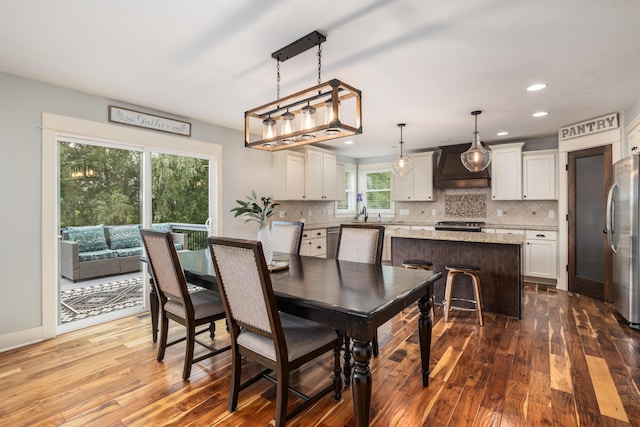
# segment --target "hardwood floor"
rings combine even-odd
[[[373,361],[373,392],[371,416],[372,426],[640,426],[640,333],[619,322],[611,305],[579,295],[527,285],[522,321],[486,313],[484,327],[478,327],[475,312],[454,312],[451,322],[443,323],[441,307],[436,307],[429,388],[422,388],[419,372],[419,354],[416,329],[417,308],[408,309],[379,329],[381,355]],[[194,365],[190,381],[182,381],[183,346],[170,347],[162,364],[155,360],[156,347],[151,341],[149,316],[135,316],[59,336],[55,339],[0,354],[0,426],[64,426],[211,426],[270,425],[275,413],[275,386],[262,380],[240,394],[239,410],[230,415],[227,410],[230,371],[228,353]],[[329,396],[287,424],[293,426],[353,426],[351,393],[348,388],[338,404]],[[331,376],[331,355],[325,363],[306,366],[302,375],[292,374],[293,382],[312,388]],[[221,323],[216,337],[220,346],[226,342],[225,326]]]

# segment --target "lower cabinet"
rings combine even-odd
[[[556,259],[557,247],[557,239],[556,232],[550,231],[543,231],[527,230],[526,234],[525,253],[525,276],[529,276],[550,279],[557,279]]]
[[[300,250],[300,255],[307,256],[311,256],[325,258],[327,253],[326,229],[312,229],[303,231]]]
[[[393,225],[386,225],[385,228],[385,233],[384,237],[382,257],[382,261],[391,261],[391,237],[396,236],[402,235],[404,229],[405,232],[411,229],[411,226]]]

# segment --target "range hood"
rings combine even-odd
[[[471,172],[467,170],[461,162],[460,155],[470,147],[471,143],[454,145],[438,147],[442,150],[434,179],[434,188],[440,189],[453,188],[484,188],[490,186],[489,168],[479,172]]]

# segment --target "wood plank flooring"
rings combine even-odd
[[[611,305],[579,295],[527,284],[522,321],[487,313],[484,327],[478,327],[475,312],[455,312],[448,324],[442,321],[442,307],[436,307],[432,348],[430,386],[424,389],[421,384],[417,327],[418,308],[407,309],[379,329],[381,355],[372,362],[373,386],[371,426],[640,426],[640,333],[621,323]],[[275,387],[263,380],[241,393],[238,412],[227,412],[230,371],[229,353],[195,364],[190,381],[181,380],[183,349],[180,345],[169,348],[163,363],[155,361],[156,346],[151,341],[149,316],[142,314],[59,336],[55,339],[0,354],[0,426],[260,426],[273,424],[275,409]],[[353,426],[351,390],[346,388],[341,402],[337,403],[329,396],[287,424],[293,426]],[[291,375],[294,383],[311,390],[331,376],[331,355],[325,363],[314,363]],[[216,342],[222,346],[228,341],[223,323],[219,324]],[[255,371],[256,366],[246,365],[247,372]]]

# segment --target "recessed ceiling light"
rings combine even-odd
[[[354,141],[352,140],[346,140],[345,139],[344,144],[349,145],[354,144]]]
[[[498,136],[505,136],[509,134],[509,132],[505,131],[501,131],[496,134]]]
[[[549,113],[545,111],[540,111],[532,114],[533,117],[543,117],[548,115]]]
[[[538,91],[543,89],[547,87],[547,85],[543,83],[537,83],[532,85],[527,88],[527,91]]]

